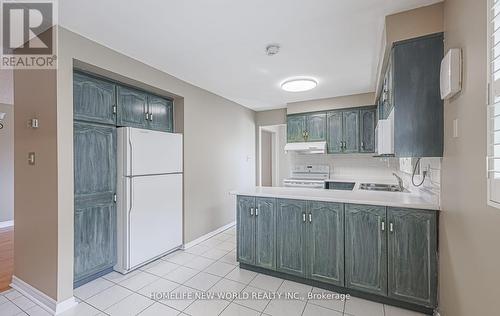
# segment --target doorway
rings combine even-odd
[[[273,187],[282,186],[283,174],[282,170],[285,166],[285,159],[284,146],[286,143],[286,125],[283,124],[279,125],[263,126],[259,127],[259,144],[258,185],[260,186]]]
[[[14,116],[13,93],[13,71],[1,69],[0,72],[0,82],[2,82],[2,87],[0,90],[0,292],[8,288],[11,282],[13,272],[14,256],[14,244],[13,240],[14,236]]]

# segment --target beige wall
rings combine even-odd
[[[14,80],[15,86],[14,96],[15,100],[14,113],[15,122],[14,171],[15,226],[14,247],[14,275],[39,290],[53,298],[57,298],[58,262],[58,201],[57,112],[56,71],[34,70],[21,70],[15,72]],[[35,130],[27,127],[27,120],[35,117],[40,120],[40,128]],[[36,152],[36,165],[28,165],[28,152]],[[72,244],[72,239],[67,241]]]
[[[14,95],[13,86],[13,72],[12,70],[0,69],[0,103],[7,104],[13,104],[13,93]]]
[[[13,220],[14,204],[14,109],[12,104],[4,104],[0,103],[0,112],[6,113],[5,121],[3,122],[4,128],[0,130],[0,222]]]
[[[287,114],[291,114],[309,112],[329,110],[361,106],[367,106],[375,104],[375,93],[364,93],[366,94],[361,94],[329,98],[306,101],[290,103],[287,104]]]
[[[229,195],[229,190],[255,185],[255,112],[205,90],[196,87],[64,29],[59,28],[57,73],[44,71],[20,72],[16,75],[16,158],[16,228],[15,243],[16,251],[15,274],[59,302],[72,296],[73,270],[73,141],[72,75],[74,63],[81,67],[86,65],[104,75],[160,93],[174,96],[176,104],[176,131],[184,131],[184,241],[189,242],[235,220],[234,197]],[[40,119],[40,130],[26,129],[26,120],[36,114]],[[29,151],[37,151],[39,156],[36,167],[27,167],[26,156]]]
[[[500,264],[500,210],[487,206],[485,159],[487,151],[486,144],[486,31],[486,1],[460,0],[446,0],[444,13],[445,27],[445,48],[462,48],[464,57],[464,85],[462,93],[445,104],[445,150],[442,168],[442,209],[440,220],[440,307],[442,316],[498,315],[500,308],[499,294],[500,274],[499,270]],[[452,138],[454,118],[459,120],[459,138]]]
[[[287,113],[285,108],[281,109],[279,109],[263,111],[256,112],[256,125],[259,126],[266,126],[273,125],[286,124],[286,117]]]

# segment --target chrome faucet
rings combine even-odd
[[[404,191],[404,187],[402,178],[395,173],[392,174],[397,178],[399,189],[402,193]]]

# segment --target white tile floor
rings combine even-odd
[[[233,227],[189,249],[168,255],[129,274],[124,275],[114,272],[84,285],[73,292],[79,303],[77,307],[63,314],[63,316],[118,315],[164,316],[175,315],[208,316],[212,315],[233,316],[270,315],[301,316],[423,316],[421,314],[353,297],[346,301],[336,300],[307,299],[307,293],[332,293],[325,290],[241,269],[237,266],[235,251],[236,244],[235,231]],[[0,294],[0,316],[17,315],[38,315],[42,316],[50,315],[37,305],[13,289]],[[206,299],[186,296],[185,294],[206,293],[248,293],[251,298],[225,296]],[[288,300],[269,297],[269,292],[286,293],[296,293],[303,294]],[[152,292],[160,294],[154,301],[151,297]],[[168,294],[175,297],[161,297]]]

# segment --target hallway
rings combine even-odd
[[[13,241],[14,235],[14,229],[12,226],[7,228],[0,228],[0,292],[9,288],[9,286],[13,272],[13,258],[14,254],[13,251],[14,245]]]

